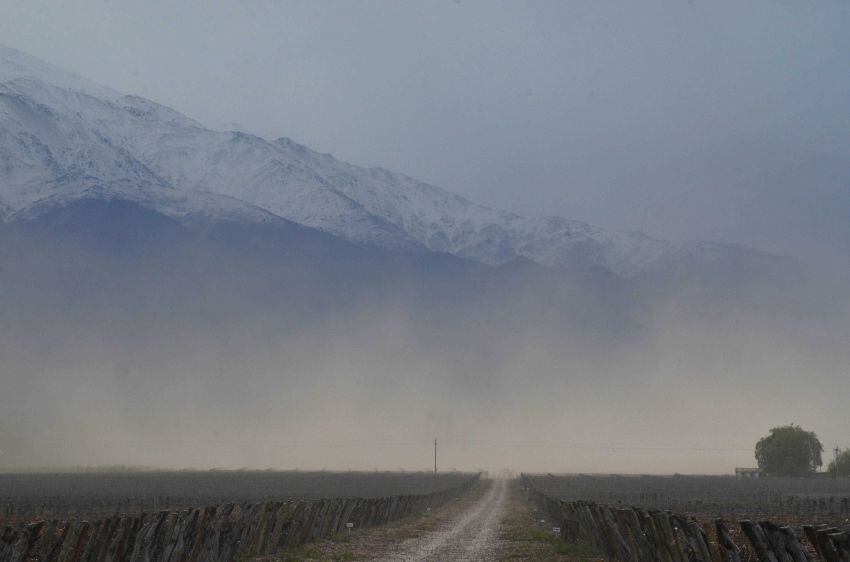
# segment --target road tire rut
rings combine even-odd
[[[503,479],[489,481],[489,489],[475,502],[455,517],[442,523],[439,529],[403,541],[374,560],[378,562],[407,562],[458,561],[470,562],[492,560],[498,547],[498,535],[500,526],[504,516],[508,491],[507,486],[508,481]]]

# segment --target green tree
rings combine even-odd
[[[840,451],[834,460],[829,463],[828,472],[835,477],[850,477],[850,449],[845,449],[847,450]]]
[[[823,464],[821,455],[823,451],[823,446],[814,432],[807,431],[791,423],[790,425],[772,428],[767,436],[759,440],[755,448],[755,455],[760,469],[768,476],[786,476],[795,477],[811,475]]]

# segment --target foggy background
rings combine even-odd
[[[156,100],[214,127],[243,130],[269,138],[288,137],[351,162],[401,171],[488,205],[532,216],[555,214],[620,230],[639,229],[652,236],[677,240],[696,238],[736,242],[812,260],[845,264],[850,250],[850,71],[850,7],[841,0],[817,2],[759,1],[533,2],[442,0],[426,3],[275,1],[262,0],[226,3],[142,1],[124,2],[83,1],[71,3],[3,0],[0,41],[116,89]]]
[[[728,473],[736,466],[754,464],[752,446],[770,427],[793,421],[819,433],[827,449],[846,444],[850,413],[846,406],[850,302],[846,288],[782,266],[718,274],[708,269],[682,278],[663,273],[628,281],[599,270],[576,272],[518,262],[496,268],[438,254],[401,255],[365,248],[302,227],[282,235],[256,226],[235,234],[219,223],[189,227],[129,203],[81,202],[45,216],[5,226],[0,239],[0,334],[3,386],[0,396],[3,466],[63,466],[115,464],[182,468],[423,469],[432,465],[432,438],[440,439],[440,468],[578,472]]]
[[[0,467],[118,464],[183,468],[422,469],[431,467],[434,436],[440,440],[440,468],[544,471],[725,473],[754,463],[752,446],[772,426],[794,422],[817,432],[827,448],[850,445],[846,384],[850,363],[850,297],[846,280],[822,272],[846,267],[850,243],[850,17],[845,3],[748,2],[536,3],[530,5],[462,0],[430,3],[244,2],[213,6],[199,2],[1,2],[0,41],[109,86],[169,105],[211,126],[297,140],[350,161],[399,170],[491,206],[531,215],[556,214],[610,228],[635,229],[674,240],[701,238],[738,242],[797,257],[801,263],[722,276],[709,271],[625,281],[600,271],[574,272],[519,263],[494,268],[436,255],[409,260],[300,229],[281,236],[301,253],[289,254],[266,232],[243,233],[253,246],[229,245],[210,225],[192,228],[135,208],[83,208],[0,227]]]

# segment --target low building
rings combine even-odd
[[[736,477],[740,478],[759,479],[762,475],[761,469],[757,468],[749,468],[735,467],[735,473]]]

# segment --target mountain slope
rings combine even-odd
[[[621,276],[632,277],[678,260],[688,250],[638,233],[616,233],[560,217],[527,218],[480,205],[410,177],[379,168],[362,168],[313,151],[286,138],[270,141],[246,133],[213,131],[173,110],[136,96],[126,96],[72,75],[13,49],[0,48],[0,208],[7,208],[6,216],[27,212],[27,207],[63,202],[81,196],[92,197],[92,188],[103,197],[122,197],[170,215],[186,211],[175,209],[174,201],[182,201],[182,207],[203,208],[212,215],[229,216],[238,206],[241,220],[266,220],[278,217],[355,242],[398,251],[433,251],[498,266],[523,257],[543,265],[578,269],[605,268]],[[712,251],[725,252],[726,245],[715,245]],[[688,253],[688,262],[702,255]]]

